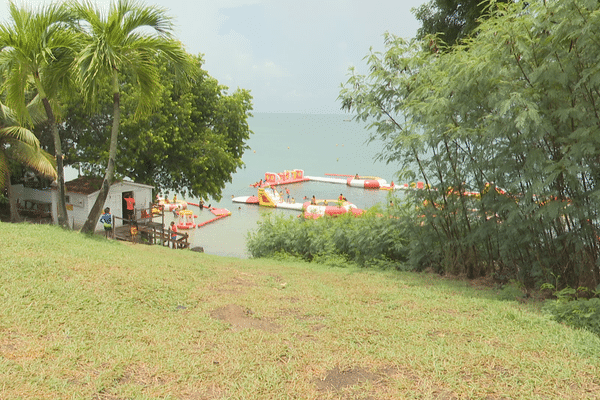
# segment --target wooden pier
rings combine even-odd
[[[139,243],[151,245],[158,245],[167,246],[171,248],[180,249],[190,248],[189,234],[176,232],[175,234],[177,238],[174,240],[171,239],[171,232],[165,228],[164,219],[164,210],[155,206],[147,209],[138,209],[134,210],[134,219],[124,219],[113,216],[114,220],[122,220],[122,226],[113,229],[114,239],[135,243]],[[160,218],[160,222],[154,219]],[[159,210],[158,214],[155,210]]]

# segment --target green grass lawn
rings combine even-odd
[[[304,263],[226,258],[154,246],[134,245],[68,232],[52,226],[0,223],[0,399],[418,399],[577,399],[600,398],[600,339],[590,333],[573,330],[549,320],[527,304],[498,300],[495,291],[478,289],[467,282],[444,279],[428,274],[333,268]]]

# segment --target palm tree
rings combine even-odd
[[[17,161],[40,174],[53,179],[57,178],[54,159],[51,155],[41,149],[37,137],[29,130],[18,125],[13,111],[0,102],[0,188],[7,188],[10,207],[11,221],[16,222],[21,221],[17,208],[16,202],[11,192],[11,186],[9,160]]]
[[[113,119],[110,142],[108,163],[102,185],[98,196],[81,231],[85,233],[93,233],[102,210],[115,174],[115,166],[120,120],[120,79],[130,78],[137,87],[139,95],[136,113],[140,116],[149,111],[154,101],[153,93],[159,85],[159,75],[155,61],[157,57],[164,57],[171,61],[173,66],[185,70],[189,59],[181,44],[172,38],[172,24],[164,9],[145,6],[133,0],[118,0],[110,5],[107,13],[103,14],[89,0],[74,6],[75,12],[80,20],[84,37],[82,49],[76,61],[76,67],[81,87],[90,104],[97,104],[96,98],[101,84],[110,81],[113,100]]]
[[[73,18],[70,10],[63,5],[51,5],[34,10],[26,7],[19,8],[10,1],[10,24],[0,24],[0,68],[6,75],[3,88],[6,93],[6,102],[15,112],[21,126],[25,122],[30,122],[30,117],[27,112],[27,97],[30,93],[29,89],[32,84],[43,105],[53,138],[57,165],[58,201],[58,224],[68,229],[68,222],[65,198],[63,154],[55,113],[50,99],[54,97],[59,87],[67,81],[69,68],[72,62],[72,54],[78,39],[68,27]]]

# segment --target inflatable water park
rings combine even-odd
[[[326,215],[333,216],[348,213],[358,216],[365,212],[342,197],[335,199],[312,199],[302,202],[297,202],[293,199],[284,200],[282,193],[277,190],[278,186],[310,181],[338,184],[367,189],[395,190],[402,189],[423,189],[425,185],[421,182],[411,184],[395,185],[393,181],[388,184],[386,180],[379,177],[352,175],[328,174],[324,177],[308,176],[300,169],[288,170],[279,173],[265,172],[265,178],[251,185],[257,188],[257,195],[233,197],[232,203],[255,204],[260,206],[295,210],[303,212],[303,216],[308,219],[314,219]]]
[[[345,199],[342,195],[334,199],[311,199],[305,198],[298,202],[288,196],[285,200],[283,193],[277,190],[278,186],[312,181],[346,185],[352,187],[380,190],[423,189],[425,185],[421,182],[401,185],[395,185],[393,181],[388,184],[386,180],[378,177],[370,176],[328,174],[324,177],[308,176],[299,168],[278,173],[266,172],[263,179],[251,185],[257,189],[257,195],[233,197],[231,202],[300,211],[303,217],[309,219],[315,219],[326,215],[333,216],[349,213],[356,216],[361,215],[364,211]],[[173,212],[175,216],[177,229],[188,230],[200,227],[226,217],[232,214],[228,209],[206,206],[203,202],[193,203],[178,199],[175,195],[172,199],[165,197],[157,197],[157,202],[152,213],[158,213],[162,210]],[[194,220],[198,217],[188,206],[193,206],[202,209],[206,208],[215,216],[211,219],[198,223]]]
[[[171,200],[166,197],[157,197],[157,202],[152,211],[154,214],[158,214],[162,210],[174,212],[176,219],[176,225],[178,229],[187,230],[195,228],[199,228],[213,222],[231,215],[231,211],[224,208],[218,208],[204,205],[202,201],[199,203],[188,202],[183,200],[178,200],[176,196]],[[197,224],[194,219],[199,217],[191,210],[187,207],[191,205],[201,209],[207,208],[215,217]]]

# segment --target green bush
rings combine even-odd
[[[569,301],[555,300],[547,300],[544,305],[543,309],[550,314],[557,322],[561,322],[575,328],[586,329],[600,336],[600,298],[593,298],[591,299],[578,299]]]
[[[519,300],[525,298],[526,294],[524,293],[524,289],[523,284],[515,280],[511,280],[509,283],[503,286],[498,296],[500,300],[508,300],[506,301],[515,300]]]
[[[274,217],[268,216],[260,222],[257,230],[248,234],[247,247],[252,257],[280,257],[283,253],[309,261],[313,261],[334,266],[353,264],[365,267],[392,267],[401,269],[404,262],[408,259],[410,231],[413,223],[407,206],[400,206],[390,210],[383,211],[375,207],[359,217],[347,214],[336,217],[325,217],[315,220],[278,216]]]

